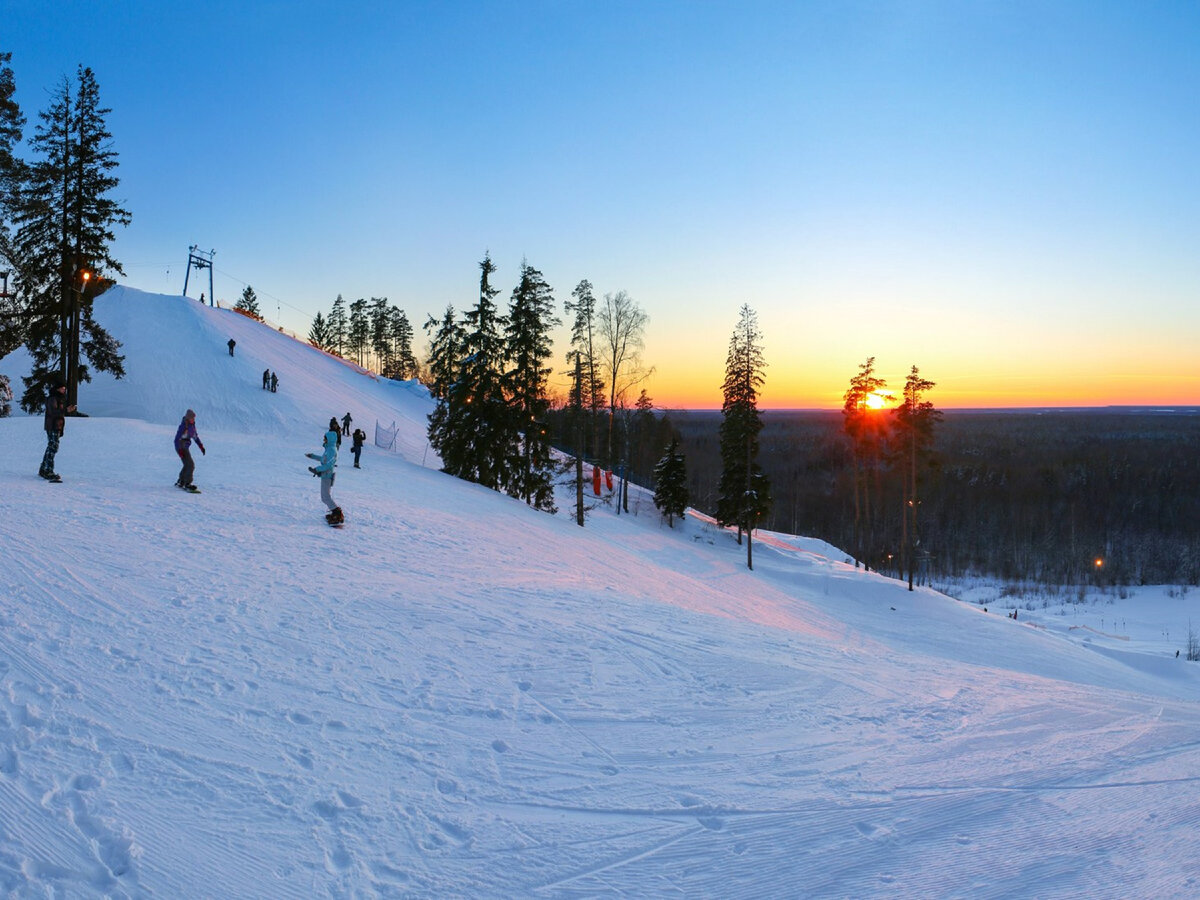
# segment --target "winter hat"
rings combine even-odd
[[[188,409],[185,414],[184,418],[188,420],[193,420],[196,414],[192,409]]]

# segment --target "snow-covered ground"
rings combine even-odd
[[[584,528],[440,473],[423,436],[429,399],[418,386],[386,383],[242,317],[185,300],[116,288],[98,300],[96,314],[126,346],[128,378],[85,385],[59,452],[60,486],[35,477],[45,440],[38,417],[0,419],[0,893],[21,897],[607,896],[754,897],[1192,897],[1200,895],[1200,666],[1176,657],[1200,592],[1168,597],[1148,615],[1140,594],[1074,610],[987,608],[853,569],[831,547],[783,535],[761,535],[751,573],[734,539],[697,517],[669,530],[643,502],[636,516],[595,509]],[[327,419],[347,413],[372,436],[376,421],[401,428],[396,454],[368,446],[358,471],[344,449],[333,492],[348,514],[345,529],[328,529],[305,452],[317,450]],[[197,457],[198,496],[175,490],[174,426],[190,406],[209,453]],[[263,369],[279,372],[279,393],[261,391]],[[0,370],[22,375],[26,359],[14,353]]]

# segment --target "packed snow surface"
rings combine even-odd
[[[1123,610],[1020,612],[981,607],[855,569],[830,546],[783,535],[759,535],[752,572],[733,536],[696,516],[669,529],[640,494],[627,516],[600,502],[580,529],[566,509],[553,516],[441,473],[423,431],[431,402],[419,385],[386,382],[241,316],[184,299],[115,288],[97,300],[96,315],[124,345],[128,377],[85,384],[58,457],[61,486],[35,476],[45,442],[40,417],[0,419],[0,894],[22,897],[970,897],[1192,897],[1200,895],[1200,743],[1199,666],[1178,657],[1195,597],[1140,594],[1139,619],[1162,617],[1134,642],[1098,620]],[[373,438],[375,422],[401,431],[395,452],[368,445],[358,470],[344,445],[333,493],[347,513],[344,529],[328,529],[305,452],[317,452],[329,417],[347,414]],[[199,496],[175,490],[174,427],[190,406],[208,454],[196,455]],[[24,375],[27,356],[13,353],[0,370]],[[266,368],[279,373],[278,393],[261,390]]]

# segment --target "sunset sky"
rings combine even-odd
[[[1180,2],[1047,2],[942,0],[805,2],[232,2],[1,0],[0,51],[10,51],[28,138],[51,90],[82,63],[95,71],[120,164],[118,196],[134,216],[114,246],[130,287],[181,293],[189,244],[215,250],[216,295],[231,304],[250,283],[269,319],[301,332],[336,298],[387,296],[419,327],[428,315],[476,301],[479,260],[490,251],[505,303],[523,258],[543,272],[561,303],[583,277],[601,294],[625,289],[649,314],[644,361],[656,369],[646,388],[659,407],[719,407],[726,349],[743,302],[757,310],[768,363],[763,408],[834,407],[867,356],[897,392],[912,364],[937,385],[930,399],[943,408],[982,406],[1200,405],[1200,5]],[[565,371],[566,332],[555,345],[555,364]]]

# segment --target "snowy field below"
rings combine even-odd
[[[1126,609],[1130,641],[1081,639],[1053,609],[1018,618],[854,569],[817,541],[761,534],[752,573],[732,536],[695,517],[670,530],[643,506],[635,516],[594,508],[585,528],[437,472],[421,433],[429,399],[410,387],[387,385],[219,310],[125,290],[97,304],[100,320],[121,324],[130,378],[84,387],[80,403],[106,415],[68,421],[58,461],[61,486],[35,477],[44,441],[39,418],[0,419],[0,893],[24,897],[604,896],[839,897],[1186,897],[1200,895],[1195,859],[1200,851],[1200,668],[1137,639]],[[369,447],[356,471],[344,449],[333,492],[348,515],[345,529],[328,529],[304,452],[317,450],[325,421],[348,410],[362,423],[396,421],[404,432],[396,454]],[[197,457],[198,496],[175,490],[174,422],[191,405],[208,453]],[[278,396],[244,383],[268,365],[281,373]],[[1197,595],[1176,596],[1171,628]],[[229,359],[224,343],[232,333],[247,365]]]

